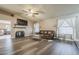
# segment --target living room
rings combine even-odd
[[[0,45],[1,43],[0,49],[1,47],[0,52],[0,54],[3,55],[71,55],[69,54],[74,55],[78,55],[79,53],[78,54],[79,44],[79,35],[78,30],[79,32],[79,25],[78,27],[79,21],[79,9],[79,5],[75,5],[71,4],[72,5],[66,4],[68,5],[64,4],[63,5],[55,4],[45,4],[47,5],[39,4],[18,4],[20,5],[16,4],[15,5],[13,4],[1,4],[0,7],[0,20],[2,20],[4,22],[11,22],[9,23],[10,27],[8,26],[6,28],[10,28],[9,35],[11,35],[10,37],[8,36],[4,36],[4,29],[3,31],[1,31],[3,34],[3,35],[0,36],[0,43],[1,41]],[[0,24],[0,29],[4,28],[5,30],[5,26],[1,25],[1,21]],[[2,40],[1,38],[2,36],[3,38]],[[1,27],[2,26],[4,27]],[[9,38],[6,38],[7,37]]]

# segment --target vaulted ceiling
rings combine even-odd
[[[32,18],[36,20],[41,19],[45,19],[52,18],[58,16],[66,15],[79,12],[79,5],[77,4],[2,4],[1,3],[0,8],[4,8],[3,9],[14,14],[20,15],[27,18],[27,17],[31,19]],[[34,9],[38,11],[42,11],[42,13],[38,13],[40,14],[33,16],[35,17],[27,16],[25,11],[24,13],[23,10],[27,10],[28,9]]]

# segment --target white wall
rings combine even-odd
[[[40,30],[52,30],[56,31],[57,22],[57,18],[51,18],[53,19],[49,19],[41,21],[40,22]]]
[[[75,23],[76,35],[76,39],[79,40],[79,16],[77,16],[76,19]]]

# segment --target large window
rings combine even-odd
[[[66,20],[59,20],[58,26],[59,24],[58,29],[58,33],[61,34],[73,34],[73,30],[72,26],[70,26]],[[61,22],[60,23],[60,21],[61,21]]]
[[[66,36],[71,35],[72,38],[76,37],[75,36],[75,28],[74,24],[75,22],[75,18],[67,18],[65,19],[59,19],[58,22],[58,27],[57,31],[58,35],[63,35],[66,39]]]

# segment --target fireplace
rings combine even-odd
[[[25,32],[23,31],[16,31],[15,36],[16,38],[20,38],[25,37]]]

